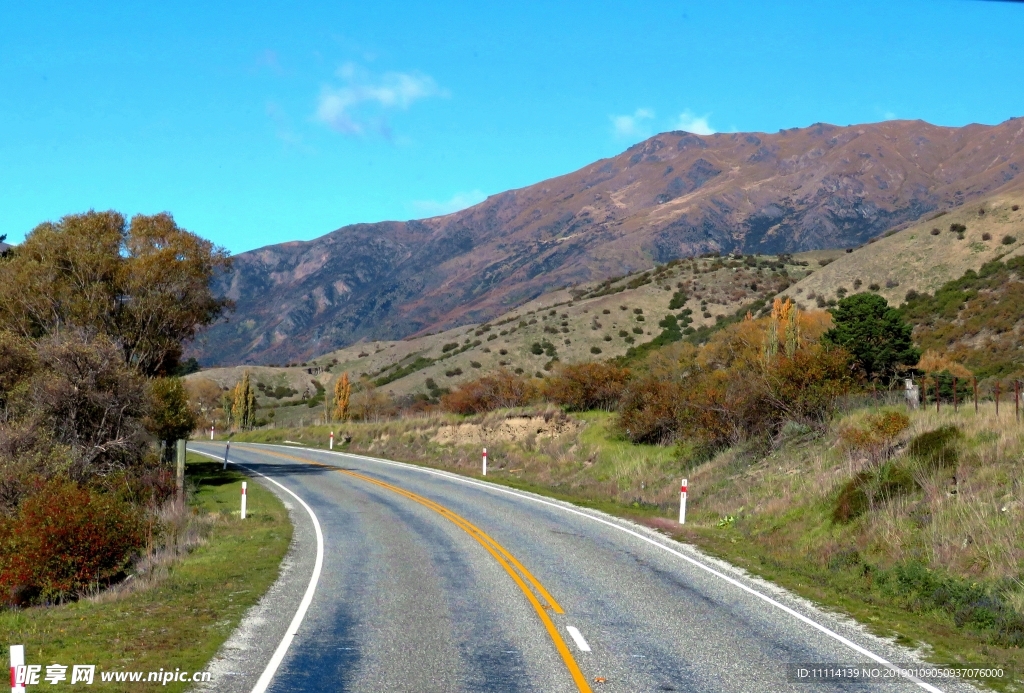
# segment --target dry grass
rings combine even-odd
[[[152,589],[166,581],[173,567],[196,548],[207,544],[208,537],[219,517],[217,513],[198,513],[192,507],[181,510],[175,502],[171,501],[164,504],[156,513],[155,522],[159,534],[151,538],[144,553],[133,564],[128,578],[108,589],[98,590],[85,596],[91,603],[102,604],[121,600],[131,595]]]
[[[931,215],[904,229],[856,249],[851,253],[842,253],[831,263],[803,279],[785,292],[807,307],[815,305],[811,295],[835,300],[837,291],[841,286],[851,293],[868,290],[873,283],[878,285],[878,293],[894,305],[902,303],[908,290],[932,293],[944,283],[959,278],[969,269],[977,270],[985,263],[1001,256],[1021,254],[1024,243],[1024,213],[1012,211],[1012,204],[1024,204],[1024,196],[1019,192],[1006,192],[966,206],[935,218]],[[961,223],[968,228],[962,239],[948,230],[953,223]],[[1002,245],[1000,241],[1006,234],[1018,238],[1014,244]],[[987,213],[982,216],[978,214],[979,207],[985,208]],[[932,228],[940,228],[940,234],[931,235]],[[861,282],[859,289],[854,284],[856,280]],[[991,237],[984,241],[985,233]]]

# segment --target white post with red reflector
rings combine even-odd
[[[212,441],[214,440],[215,428],[215,426],[211,426],[210,439]]]
[[[482,466],[482,472],[485,477],[487,473],[487,449],[483,447]]]
[[[11,689],[12,693],[25,693],[26,689],[25,684],[25,672],[24,649],[24,645],[10,645],[10,661]]]
[[[685,524],[686,506],[688,490],[687,479],[685,478],[681,482],[680,510],[679,524]]]
[[[329,449],[333,451],[334,437],[334,433],[332,430],[330,433],[329,445]]]
[[[247,490],[247,482],[242,482],[241,489],[241,504],[240,519],[246,519]]]

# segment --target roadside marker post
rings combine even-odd
[[[333,451],[334,437],[334,432],[332,431],[330,432],[329,445],[329,449]]]
[[[183,438],[176,441],[176,499],[179,511],[184,511],[184,481],[186,457],[186,442]]]
[[[26,689],[24,681],[25,662],[24,659],[24,645],[10,645],[10,667],[11,689],[12,693],[25,693]],[[20,669],[21,677],[16,676]],[[21,678],[20,682],[17,680]]]
[[[243,481],[241,487],[241,504],[240,519],[246,519],[247,488],[247,482]]]
[[[680,511],[679,522],[681,525],[685,524],[686,508],[688,489],[687,479],[683,478],[681,486],[680,499]]]
[[[998,380],[995,384],[994,394],[995,404],[995,412],[997,419],[999,415],[999,410],[1000,390],[999,383]]]
[[[227,467],[228,457],[230,449],[230,439],[226,445],[224,456],[223,465],[223,470],[226,470]]]
[[[482,466],[482,475],[485,476],[487,475],[487,449],[483,447]]]
[[[214,440],[215,430],[215,426],[212,425],[211,428],[210,436],[210,440],[212,441]]]

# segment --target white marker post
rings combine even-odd
[[[26,689],[24,682],[25,676],[24,645],[10,645],[10,659],[11,689],[12,693],[25,693]]]
[[[483,476],[487,476],[487,449],[483,447],[482,466],[482,470]]]
[[[334,433],[332,430],[330,434],[329,445],[329,449],[333,451],[334,437]]]
[[[230,441],[228,441],[226,445],[224,456],[223,465],[223,470],[226,470],[228,461],[228,457],[230,449]]]
[[[213,441],[214,439],[215,430],[215,426],[212,425],[211,428],[210,436],[210,440]]]
[[[685,524],[686,506],[688,489],[687,484],[687,479],[683,478],[681,486],[680,514],[679,521],[680,525]]]
[[[241,489],[241,506],[240,519],[245,519],[246,517],[247,487],[247,482],[242,482]]]

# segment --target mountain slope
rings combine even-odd
[[[958,279],[970,270],[977,271],[986,263],[996,259],[1019,255],[1024,251],[1024,181],[1012,183],[998,193],[972,202],[947,213],[932,214],[904,228],[891,231],[850,253],[835,250],[822,260],[827,264],[785,291],[804,307],[822,306],[839,298],[839,292],[876,291],[894,305],[903,303],[908,292],[933,293],[947,282]]]
[[[660,134],[616,156],[536,185],[495,195],[473,208],[426,220],[350,225],[310,242],[281,243],[237,256],[234,270],[222,279],[219,289],[239,303],[234,318],[209,330],[193,352],[206,365],[300,360],[365,339],[388,339],[485,321],[552,289],[642,269],[654,263],[711,251],[773,253],[858,245],[889,228],[988,195],[1014,181],[1024,167],[1024,119],[1014,119],[996,126],[937,127],[915,120],[846,127],[820,125],[770,134],[722,134],[702,136],[679,132]]]

